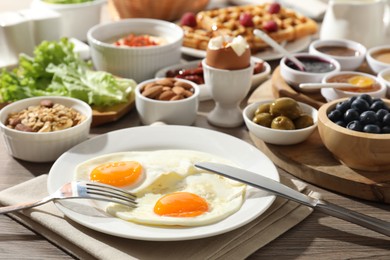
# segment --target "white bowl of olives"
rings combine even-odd
[[[304,103],[298,102],[290,98],[285,97],[272,100],[265,100],[253,103],[247,106],[243,111],[243,115],[246,126],[253,135],[267,143],[279,145],[291,145],[300,143],[306,140],[313,132],[317,126],[318,111],[313,107]]]

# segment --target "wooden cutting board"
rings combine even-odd
[[[305,142],[295,145],[283,146],[268,144],[259,139],[253,135],[250,135],[255,145],[271,159],[276,165],[297,177],[318,186],[343,194],[358,198],[386,203],[390,203],[390,173],[385,171],[381,172],[372,172],[356,170],[350,168],[338,161],[326,148],[323,144],[317,130]],[[248,104],[264,99],[276,98],[273,92],[272,79],[264,83],[254,91],[248,100]]]

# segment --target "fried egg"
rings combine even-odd
[[[134,193],[137,197],[137,208],[131,208],[115,203],[108,204],[106,211],[110,214],[124,220],[147,225],[167,225],[194,226],[205,225],[217,222],[225,218],[239,210],[244,201],[246,185],[194,167],[194,163],[203,161],[216,162],[233,165],[233,163],[222,158],[206,153],[187,150],[157,150],[159,151],[122,152],[96,157],[78,165],[74,175],[76,180],[92,180],[120,187]]]

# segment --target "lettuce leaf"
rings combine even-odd
[[[104,106],[110,106],[127,101],[128,96],[132,91],[136,85],[135,80],[115,78],[111,73],[99,71],[92,71],[90,63],[84,61],[73,51],[74,45],[66,37],[58,41],[45,41],[35,48],[33,58],[21,53],[19,60],[19,66],[12,71],[3,70],[0,76],[0,95],[3,102],[10,102],[29,97],[38,96],[47,96],[51,95],[72,97],[80,99],[91,105]]]

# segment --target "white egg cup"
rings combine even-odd
[[[214,68],[206,64],[206,59],[202,59],[202,63],[204,74],[205,83],[211,91],[211,95],[216,104],[213,110],[209,113],[207,118],[210,123],[216,126],[225,127],[235,127],[240,126],[244,122],[243,120],[242,111],[239,106],[241,101],[245,98],[249,91],[251,86],[251,83],[254,65],[253,61],[248,68],[237,70],[227,70]]]

